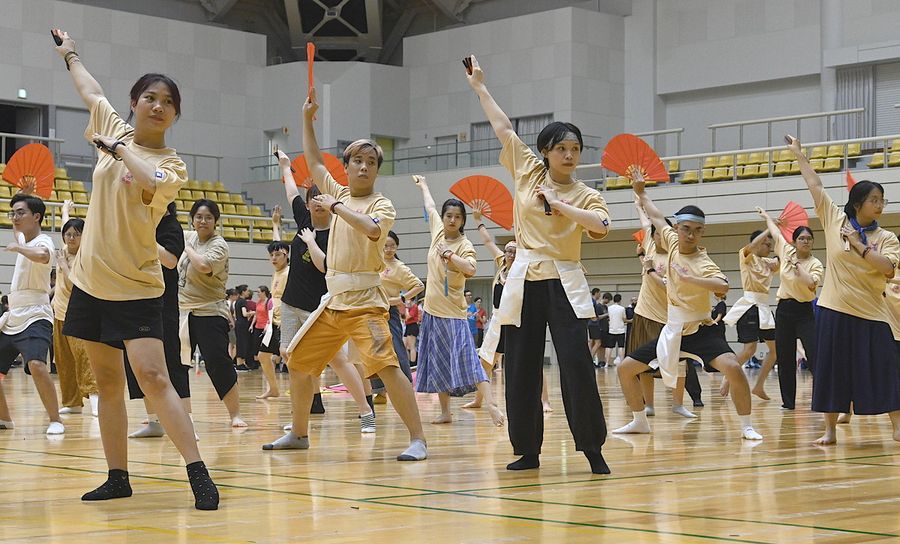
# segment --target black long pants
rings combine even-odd
[[[806,354],[808,367],[813,371],[815,362],[816,349],[814,312],[811,302],[799,302],[793,299],[783,299],[778,302],[775,315],[777,324],[775,333],[776,359],[778,367],[778,376],[783,406],[790,409],[795,408],[796,386],[796,340],[800,339]]]
[[[690,361],[686,361],[685,390],[694,402],[701,401],[701,394],[702,390],[696,369]]]
[[[224,399],[225,395],[237,384],[237,374],[228,351],[229,341],[228,337],[229,323],[223,316],[196,316],[192,314],[188,318],[191,351],[192,355],[198,346],[205,363],[205,369],[220,399]]]
[[[178,312],[176,308],[174,314],[167,315],[166,307],[163,311],[163,343],[166,366],[170,380],[180,398],[190,398],[189,367],[181,364]],[[145,396],[135,376],[125,351],[125,363],[126,379],[130,399],[141,399]]]
[[[607,429],[591,356],[587,343],[586,319],[577,319],[559,279],[536,281],[525,281],[520,327],[504,326],[506,349],[504,368],[505,372],[505,389],[510,439],[516,455],[535,455],[541,452],[544,422],[541,397],[546,329],[548,324],[558,358],[563,402],[568,423],[578,451],[599,452],[606,439]]]
[[[403,342],[403,335],[402,322],[399,311],[396,307],[392,306],[389,310],[389,320],[388,322],[392,337],[392,344],[399,361],[400,367],[405,376],[412,382],[412,376],[408,352]],[[384,385],[381,379],[377,375],[370,379],[371,385],[374,392],[379,393],[384,392]]]

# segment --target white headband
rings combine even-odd
[[[685,213],[683,214],[678,214],[674,216],[676,223],[680,223],[686,221],[692,221],[700,223],[705,225],[705,218],[694,214]]]

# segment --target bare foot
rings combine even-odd
[[[837,421],[838,424],[848,424],[850,423],[852,414],[848,413],[841,413],[838,418]]]
[[[553,409],[549,403],[550,402],[546,402],[542,403],[543,407],[543,411],[544,413],[548,413],[553,412]]]
[[[728,381],[724,379],[720,387],[720,393],[722,397],[726,397],[729,395],[730,389],[730,385]]]
[[[770,398],[762,387],[758,388],[754,388],[751,393],[764,400],[771,400]]]
[[[822,446],[825,445],[832,445],[836,444],[836,433],[832,430],[830,431],[826,430],[825,434],[814,442],[813,444]]]
[[[437,417],[430,422],[433,424],[447,424],[452,423],[452,414],[442,414]]]
[[[243,428],[248,427],[248,425],[240,416],[236,416],[232,418],[231,425],[234,428]]]
[[[259,399],[276,398],[280,396],[280,392],[278,391],[267,390],[266,392],[260,395],[258,395],[254,398]]]
[[[490,404],[489,403],[488,408],[493,424],[498,427],[502,427],[505,421],[505,417],[496,405]]]
[[[482,407],[482,401],[478,399],[476,399],[462,406],[462,408],[467,409],[477,409]]]

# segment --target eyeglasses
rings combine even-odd
[[[8,212],[8,218],[13,219],[21,218],[27,215],[33,213],[29,210],[24,210],[20,209],[18,210],[13,210]]]
[[[194,221],[201,222],[215,222],[216,220],[214,216],[207,216],[195,215],[193,218]]]
[[[883,198],[874,197],[870,198],[867,198],[866,201],[867,202],[874,205],[879,206],[879,205],[883,207],[887,206],[888,202],[888,198]]]
[[[72,232],[70,233],[66,233],[62,236],[66,239],[75,240],[73,239],[79,238],[82,236],[82,232]]]

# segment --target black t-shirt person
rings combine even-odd
[[[323,295],[327,292],[325,274],[318,270],[312,261],[307,244],[299,237],[299,232],[305,228],[313,229],[311,215],[301,195],[294,197],[291,203],[293,214],[298,227],[298,232],[290,243],[290,268],[285,288],[281,299],[283,304],[287,304],[295,308],[311,312],[317,308]],[[316,243],[325,253],[328,244],[329,230],[315,230]]]

